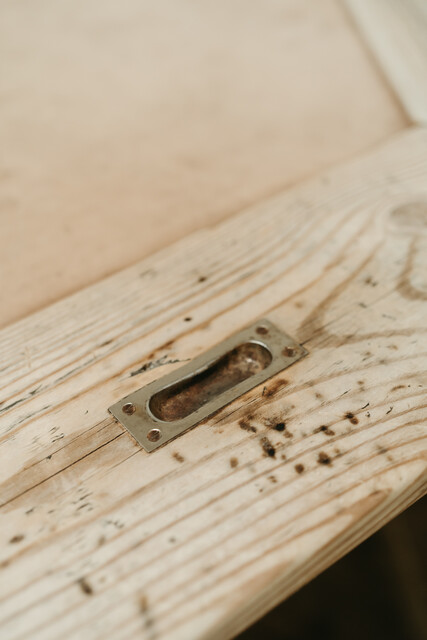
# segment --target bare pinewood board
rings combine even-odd
[[[4,0],[0,11],[0,142],[0,235],[2,242],[0,270],[3,297],[9,302],[0,309],[0,328],[134,263],[196,230],[216,223],[238,210],[332,164],[351,157],[407,126],[407,117],[371,59],[345,8],[337,0],[264,0],[261,12],[256,0],[237,0],[233,2],[156,0],[97,1]]]
[[[427,3],[423,0],[344,0],[390,81],[412,120],[417,123],[427,125]]]
[[[3,330],[0,334],[2,404],[1,408],[0,523],[2,575],[0,599],[1,636],[11,639],[101,638],[162,638],[228,638],[255,620],[419,498],[426,490],[426,432],[427,184],[427,131],[411,129],[376,151],[251,209],[214,228],[194,234],[145,261]],[[310,355],[173,442],[149,455],[106,413],[112,403],[205,350],[265,314],[307,348]],[[263,438],[269,438],[274,455],[266,455]],[[279,432],[274,425],[284,422],[286,428]]]

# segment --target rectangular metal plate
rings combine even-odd
[[[266,319],[262,319],[210,349],[187,364],[132,393],[110,407],[109,411],[131,434],[146,451],[150,452],[182,434],[248,391],[305,356],[307,351]]]

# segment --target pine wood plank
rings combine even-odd
[[[423,0],[344,0],[390,81],[413,122],[427,125],[427,3]]]
[[[230,638],[402,511],[426,491],[426,396],[427,216],[426,211],[427,131],[411,129],[370,154],[251,208],[214,228],[194,234],[137,265],[0,331],[2,403],[0,407],[0,518],[2,577],[0,585],[0,634],[9,639],[101,638],[107,631],[110,638]],[[206,349],[265,314],[306,347],[310,354],[262,387],[253,390],[209,420],[152,454],[146,454],[106,412],[112,403]],[[276,452],[267,457],[261,441],[267,436]],[[277,422],[287,423],[283,433],[273,429]]]
[[[0,271],[3,298],[9,302],[0,308],[0,327],[136,262],[197,229],[212,225],[247,206],[325,167],[370,147],[406,126],[406,116],[376,68],[344,8],[336,0],[265,0],[261,10],[256,0],[236,0],[232,2],[156,0],[97,1],[4,0],[0,25],[0,140],[0,236],[2,240]]]

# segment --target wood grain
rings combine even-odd
[[[0,310],[1,327],[146,257],[191,232],[212,225],[247,206],[305,177],[380,142],[407,125],[407,118],[373,63],[344,8],[336,0],[264,0],[261,12],[256,0],[234,0],[225,3],[164,0],[65,0],[54,4],[49,0],[3,0],[1,10],[0,33],[0,235],[2,243],[0,275],[4,303]]]
[[[256,206],[214,228],[194,234],[141,263],[13,325],[0,333],[1,373],[0,437],[1,635],[9,640],[106,637],[123,640],[133,638],[230,638],[402,511],[426,491],[427,237],[427,131],[411,129],[374,152]],[[209,420],[152,454],[146,454],[106,412],[109,405],[264,315],[307,347],[309,355],[259,388],[254,389]],[[265,437],[274,449],[266,455]],[[285,430],[275,430],[275,424],[285,422]]]
[[[427,4],[424,0],[344,0],[391,83],[413,122],[427,124]]]

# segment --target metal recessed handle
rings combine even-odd
[[[264,319],[227,339],[185,365],[124,398],[108,409],[142,446],[150,452],[183,433],[248,391],[305,356],[307,351],[269,321]]]

